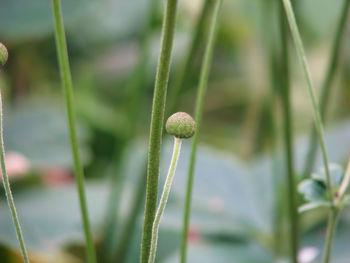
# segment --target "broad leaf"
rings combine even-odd
[[[338,189],[341,183],[344,176],[344,169],[339,164],[335,163],[330,163],[329,165],[329,169],[331,180],[332,186],[334,190]],[[318,180],[322,182],[326,185],[327,185],[327,177],[326,172],[324,167],[320,167],[317,172],[317,173],[312,174],[312,176],[311,177],[316,180]]]
[[[315,180],[310,179],[306,179],[299,184],[298,189],[299,193],[303,195],[305,200],[310,201],[317,201],[324,200],[326,196],[326,190],[325,186],[321,183]]]

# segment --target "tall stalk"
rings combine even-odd
[[[187,185],[185,201],[185,207],[183,221],[182,237],[180,257],[180,262],[185,263],[187,255],[187,240],[190,217],[191,203],[193,186],[194,178],[194,173],[198,140],[199,136],[199,132],[201,127],[201,122],[204,102],[212,59],[214,50],[218,20],[219,15],[223,1],[224,0],[215,0],[215,4],[212,15],[211,20],[211,24],[209,33],[204,57],[201,70],[200,79],[197,95],[196,103],[195,116],[195,120],[197,124],[197,131],[194,136],[192,143],[189,168]]]
[[[3,134],[3,109],[1,91],[0,89],[0,158],[2,177],[4,187],[8,204],[11,214],[14,226],[15,226],[16,234],[20,245],[21,253],[25,263],[29,263],[29,260],[22,232],[15,205],[13,197],[11,190],[9,178],[7,172],[5,158],[5,152]],[[0,67],[5,64],[8,57],[7,48],[0,42]]]
[[[169,76],[171,55],[172,51],[175,27],[178,0],[167,0],[163,24],[161,50],[158,65],[155,84],[152,112],[149,143],[148,158],[147,177],[146,194],[146,200],[142,238],[141,249],[141,263],[147,263],[149,257],[151,244],[152,232],[152,227],[156,211],[159,174],[160,150],[162,135],[167,88]]]
[[[327,183],[328,194],[331,201],[334,203],[334,198],[332,190],[332,186],[329,168],[329,163],[326,148],[322,120],[321,121],[319,106],[315,94],[312,80],[311,75],[305,53],[302,41],[297,24],[295,18],[292,6],[290,0],[280,0],[283,1],[285,10],[288,20],[291,31],[296,47],[297,52],[299,57],[302,68],[307,84],[307,86],[311,101],[313,110],[315,125],[316,130],[319,141],[321,147],[323,160],[325,168]]]
[[[186,81],[188,77],[195,58],[202,43],[203,36],[207,20],[211,13],[213,8],[213,5],[215,1],[211,0],[204,0],[204,2],[199,16],[193,32],[191,41],[183,63],[176,74],[176,77],[174,81],[174,84],[169,91],[169,101],[167,111],[169,114],[176,111],[176,104],[178,100],[179,94],[182,88],[186,85]]]
[[[295,177],[294,168],[293,146],[292,123],[292,111],[290,93],[289,59],[288,50],[288,45],[287,22],[283,12],[283,6],[280,2],[279,23],[281,40],[280,67],[280,75],[281,95],[283,111],[284,133],[284,139],[287,169],[288,189],[289,216],[290,232],[291,256],[294,263],[298,262],[297,256],[298,252],[299,235],[298,222],[299,221],[297,207],[297,198]]]
[[[115,259],[118,259],[118,263],[124,262],[137,221],[137,216],[142,208],[144,199],[145,192],[146,178],[147,174],[143,170],[137,183],[136,190],[127,215],[125,221],[125,226],[121,229],[120,233],[116,233],[118,221],[118,209],[120,206],[120,193],[125,183],[121,175],[122,171],[119,159],[112,178],[111,187],[111,193],[109,199],[109,206],[107,216],[109,219],[106,225],[105,249],[105,257],[107,262],[111,262]],[[140,112],[139,107],[143,97],[148,63],[149,63],[149,52],[150,40],[153,29],[153,22],[158,13],[159,0],[149,0],[148,12],[145,21],[145,27],[139,39],[139,59],[137,64],[131,74],[126,88],[127,92],[125,100],[125,106],[127,110],[127,119],[131,120],[128,126],[128,131],[125,141],[122,145],[116,145],[114,150],[116,156],[119,151],[122,157],[136,134],[138,121]],[[144,166],[146,172],[146,160]]]
[[[327,153],[324,138],[322,121],[320,115],[318,104],[314,93],[313,86],[311,79],[311,75],[308,66],[303,45],[298,28],[296,23],[295,18],[291,4],[289,0],[282,0],[284,5],[285,9],[297,50],[306,79],[308,88],[312,103],[314,113],[315,123],[315,127],[317,132],[318,138],[320,142],[322,153],[325,169],[327,181],[328,194],[330,200],[335,207],[330,210],[329,215],[328,226],[326,240],[323,263],[329,263],[332,245],[336,226],[337,222],[338,210],[336,207],[331,180]]]
[[[329,99],[331,92],[332,84],[334,80],[339,63],[339,56],[343,41],[344,37],[344,33],[346,28],[346,23],[348,19],[350,7],[350,0],[344,0],[340,18],[337,26],[336,33],[335,37],[332,44],[330,57],[325,76],[322,86],[320,100],[320,112],[323,122],[325,121]],[[317,140],[317,131],[314,124],[310,133],[310,137],[307,154],[306,160],[303,171],[303,176],[307,177],[311,173],[314,166],[317,151],[318,147]]]
[[[66,41],[61,6],[60,0],[52,0],[52,4],[55,29],[55,36],[60,72],[61,80],[65,98],[70,137],[71,145],[73,157],[77,187],[80,204],[81,213],[86,243],[86,255],[88,263],[96,263],[96,256],[93,241],[91,228],[88,215],[88,211],[84,183],[84,174],[82,165],[80,159],[79,146],[77,137],[75,115],[74,111],[73,90]]]
[[[269,70],[269,97],[267,102],[267,106],[269,114],[269,128],[270,132],[269,136],[270,140],[270,152],[272,161],[271,164],[271,171],[275,180],[275,187],[274,194],[276,202],[275,204],[274,221],[275,228],[274,229],[274,250],[276,257],[280,256],[281,249],[283,242],[281,242],[282,238],[282,234],[286,231],[282,231],[283,219],[284,219],[282,211],[285,205],[281,200],[286,200],[286,198],[280,198],[282,193],[279,186],[281,180],[279,167],[280,163],[277,152],[277,145],[279,133],[277,127],[277,123],[278,121],[276,113],[277,99],[277,92],[280,84],[279,79],[280,73],[277,58],[276,38],[275,31],[276,20],[275,20],[277,13],[275,11],[276,2],[272,0],[261,3],[262,16],[261,25],[262,38],[265,48],[267,56],[267,63]]]

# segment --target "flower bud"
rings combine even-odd
[[[166,130],[169,134],[173,135],[178,138],[189,138],[193,136],[195,132],[196,128],[196,124],[194,119],[188,114],[184,112],[177,112],[169,117],[166,123]]]
[[[8,52],[6,47],[0,42],[0,66],[6,65],[4,64],[7,62],[8,56]]]

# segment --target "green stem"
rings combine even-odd
[[[165,183],[157,212],[154,221],[152,231],[152,239],[149,259],[147,263],[155,263],[157,244],[158,238],[158,234],[160,222],[169,196],[170,191],[178,160],[180,154],[182,139],[174,137],[174,143],[173,152],[169,169]]]
[[[286,13],[289,23],[292,35],[295,42],[296,48],[306,80],[309,94],[311,99],[314,116],[315,125],[316,129],[322,152],[322,155],[326,173],[327,181],[327,188],[329,192],[328,194],[331,201],[334,203],[334,198],[332,190],[332,186],[330,174],[329,167],[328,157],[325,144],[323,127],[318,104],[315,94],[312,81],[311,76],[305,53],[299,30],[297,26],[290,0],[282,0],[283,2]]]
[[[106,226],[106,230],[104,243],[106,262],[112,262],[116,257],[119,263],[124,262],[125,256],[128,250],[130,239],[134,230],[136,222],[136,218],[134,218],[142,207],[146,183],[144,178],[140,179],[137,188],[140,190],[135,193],[134,201],[130,208],[130,212],[125,221],[127,226],[122,228],[119,241],[118,241],[116,228],[119,220],[117,216],[120,205],[120,190],[122,189],[124,182],[121,177],[121,170],[117,162],[115,171],[112,177],[111,186],[111,193],[109,199],[109,205],[107,217],[108,219]],[[134,137],[136,133],[139,116],[139,106],[143,98],[146,76],[147,66],[149,62],[149,55],[150,37],[153,29],[153,21],[158,12],[159,0],[149,0],[148,12],[145,21],[145,28],[139,40],[140,49],[138,62],[129,79],[126,89],[127,93],[125,97],[125,106],[128,118],[130,122],[128,126],[128,132],[122,147],[118,143],[114,150],[116,155],[121,152],[123,156],[127,148]],[[141,177],[147,177],[142,174]],[[136,202],[138,200],[140,204]]]
[[[288,189],[289,217],[291,244],[291,255],[293,263],[297,263],[299,235],[298,222],[297,200],[296,185],[294,173],[293,141],[292,130],[292,115],[290,93],[289,63],[288,49],[287,22],[283,12],[283,6],[281,2],[280,7],[280,24],[281,46],[281,61],[280,68],[281,82],[280,80],[282,104],[284,115],[283,121],[284,123],[284,137],[287,166]]]
[[[67,114],[69,127],[71,145],[74,163],[75,172],[77,184],[77,188],[79,197],[81,213],[87,248],[86,253],[88,263],[96,263],[96,258],[95,251],[92,237],[92,233],[89,220],[88,213],[84,183],[84,174],[82,165],[80,159],[79,149],[75,121],[73,98],[73,92],[71,76],[64,28],[61,6],[60,0],[52,0],[52,4],[55,28],[55,35],[58,58],[59,62],[60,74],[65,97]]]
[[[175,82],[169,91],[169,97],[168,116],[171,113],[176,112],[176,107],[180,91],[184,86],[191,70],[196,55],[202,43],[202,39],[205,28],[206,22],[209,15],[210,15],[215,1],[211,0],[205,0],[200,14],[192,35],[193,35],[189,48],[184,61],[176,75]]]
[[[16,210],[15,205],[10,186],[10,184],[7,172],[5,158],[5,153],[3,135],[3,123],[2,102],[1,91],[0,94],[0,153],[1,169],[3,178],[3,182],[6,195],[12,218],[15,228],[17,236],[20,246],[23,258],[25,263],[29,263],[29,259],[27,253],[21,228]]]
[[[210,69],[214,50],[218,20],[219,15],[223,1],[224,0],[216,0],[211,19],[211,25],[208,37],[205,53],[201,70],[200,78],[200,82],[198,88],[196,103],[195,118],[196,123],[197,127],[193,138],[191,151],[187,185],[185,201],[185,205],[183,221],[183,225],[182,236],[180,262],[185,263],[187,255],[187,240],[190,217],[191,203],[193,186],[194,178],[194,173],[198,140],[200,131],[204,100],[206,92]]]
[[[320,110],[321,118],[325,121],[327,109],[328,104],[331,91],[332,84],[338,67],[340,50],[341,50],[344,33],[346,28],[346,24],[349,13],[350,7],[350,0],[344,0],[344,4],[342,8],[342,13],[339,21],[337,26],[336,35],[332,46],[330,58],[327,68],[326,75],[322,86],[320,100]],[[314,166],[318,146],[317,141],[317,131],[315,126],[313,126],[310,135],[310,139],[307,153],[307,157],[303,171],[303,176],[309,176]]]
[[[342,199],[343,199],[347,190],[349,186],[350,180],[350,161],[349,159],[347,166],[343,179],[338,191],[337,198]]]
[[[324,251],[324,254],[323,263],[329,263],[330,261],[332,247],[335,234],[336,230],[337,223],[339,212],[337,208],[332,208],[332,210],[329,215],[327,231],[326,240]]]
[[[152,227],[156,210],[159,173],[160,149],[162,134],[167,88],[169,76],[171,55],[172,51],[175,27],[178,0],[167,0],[163,24],[161,50],[158,65],[156,77],[153,101],[150,135],[149,141],[148,162],[147,175],[146,196],[146,200],[142,238],[141,249],[141,263],[147,263],[148,261],[150,250],[152,234]]]

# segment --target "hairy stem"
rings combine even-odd
[[[157,195],[159,174],[160,148],[162,136],[167,87],[169,76],[171,55],[172,51],[174,35],[178,0],[167,0],[163,25],[162,36],[161,51],[158,63],[153,100],[149,145],[147,175],[146,196],[146,200],[141,248],[141,263],[147,263],[148,261],[150,251],[152,234],[152,227],[155,215],[157,202]]]
[[[350,7],[350,0],[344,0],[344,2],[341,13],[341,16],[337,26],[336,33],[331,49],[331,53],[329,61],[326,72],[325,78],[322,85],[320,100],[320,110],[321,118],[325,121],[329,99],[331,92],[332,84],[335,77],[336,73],[339,63],[339,56],[343,41],[344,37],[344,33],[346,28],[346,21],[347,23]],[[317,131],[314,125],[310,133],[310,137],[307,154],[307,158],[304,166],[303,173],[303,177],[309,176],[314,166],[318,146],[317,141]]]
[[[173,152],[169,169],[164,186],[160,201],[159,206],[157,210],[152,230],[152,239],[149,259],[148,263],[155,263],[157,244],[158,238],[158,234],[160,222],[169,196],[170,191],[178,160],[180,154],[182,139],[174,137],[174,143]]]
[[[143,206],[145,192],[146,178],[147,174],[144,172],[139,176],[143,177],[139,179],[136,193],[127,217],[125,221],[127,225],[118,233],[116,231],[119,221],[117,216],[120,205],[120,192],[123,187],[124,182],[121,173],[120,165],[116,165],[117,168],[112,176],[111,189],[111,193],[109,199],[108,218],[110,218],[106,225],[105,244],[105,257],[108,263],[117,258],[118,263],[123,263],[128,251],[137,220],[137,216]],[[136,134],[140,111],[139,106],[144,95],[144,90],[146,78],[147,67],[149,63],[149,50],[151,34],[154,29],[153,24],[154,17],[156,17],[158,12],[159,0],[149,0],[148,12],[145,21],[145,28],[139,39],[139,60],[129,78],[128,84],[126,88],[127,92],[125,100],[125,106],[127,110],[127,115],[130,122],[128,126],[128,132],[122,147],[118,144],[114,147],[115,155],[121,151],[123,156],[127,148]],[[145,172],[146,170],[146,162],[145,164]]]
[[[191,151],[187,185],[185,201],[185,207],[184,212],[183,223],[180,262],[185,263],[187,255],[187,239],[190,217],[191,203],[193,186],[194,178],[194,173],[198,140],[199,133],[201,125],[201,121],[203,109],[204,100],[206,92],[210,69],[214,50],[218,20],[219,15],[223,1],[224,0],[216,0],[212,15],[211,21],[211,25],[208,38],[200,76],[200,82],[198,88],[197,98],[196,102],[195,119],[197,127],[196,132],[193,139]]]
[[[329,163],[326,148],[322,121],[320,115],[319,107],[316,98],[309,68],[304,49],[303,45],[299,31],[295,18],[292,6],[290,0],[282,0],[289,23],[292,35],[295,42],[296,48],[300,61],[306,80],[309,94],[311,99],[314,116],[315,125],[319,141],[321,147],[323,160],[325,168],[327,180],[327,184],[328,194],[330,199],[334,204],[334,196],[332,190],[332,186],[329,168]]]
[[[15,228],[17,236],[20,246],[22,255],[25,263],[29,263],[29,259],[27,253],[21,228],[16,210],[15,205],[10,186],[10,184],[7,172],[5,158],[5,153],[3,135],[3,117],[2,100],[1,91],[0,94],[0,155],[1,169],[4,187],[8,203]]]
[[[74,111],[73,92],[71,76],[66,41],[63,20],[60,0],[52,0],[52,4],[55,29],[55,36],[60,72],[61,80],[65,98],[68,121],[71,145],[74,163],[75,173],[80,204],[81,213],[86,243],[86,254],[88,263],[96,263],[96,256],[92,237],[92,233],[89,220],[88,213],[84,183],[84,174],[82,165],[80,159],[79,146],[77,137],[75,115]]]

